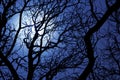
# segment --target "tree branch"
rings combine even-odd
[[[89,61],[87,66],[83,72],[79,77],[79,80],[86,80],[88,76],[92,70],[94,66],[95,61],[93,48],[92,47],[91,38],[93,34],[94,33],[98,31],[102,26],[111,14],[118,9],[119,9],[120,5],[119,6],[120,2],[119,0],[117,0],[115,4],[114,4],[109,8],[108,9],[101,19],[101,20],[98,21],[95,26],[90,29],[89,30],[86,34],[84,38],[85,44],[86,46],[88,59]]]

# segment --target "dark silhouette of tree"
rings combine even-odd
[[[120,39],[119,41],[120,35],[120,6],[120,1],[118,0],[110,1],[112,0],[85,0],[87,1],[81,0],[82,1],[76,0],[20,0],[1,0],[0,3],[0,79],[7,80],[5,79],[18,80],[104,80],[112,79],[119,80],[120,78],[120,54],[119,56],[120,50]]]

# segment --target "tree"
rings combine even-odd
[[[120,79],[120,61],[119,57],[120,57],[119,53],[120,45],[119,47],[120,42],[119,39],[120,35],[119,26],[120,22],[119,19],[120,5],[120,1],[118,0],[113,1],[107,0],[102,1],[98,0],[90,0],[84,1],[74,0],[76,1],[68,0],[20,0],[22,1],[16,0],[12,0],[8,1],[4,0],[0,0],[0,7],[0,79],[4,79],[4,80],[8,79],[21,80],[39,80],[60,80],[64,79],[75,80],[89,80],[94,79],[92,80],[113,79]],[[15,19],[17,21],[11,21]]]

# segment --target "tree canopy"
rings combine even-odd
[[[120,0],[0,0],[0,79],[3,80],[119,80],[120,78]]]

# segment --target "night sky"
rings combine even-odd
[[[120,80],[120,0],[0,0],[0,80]]]

